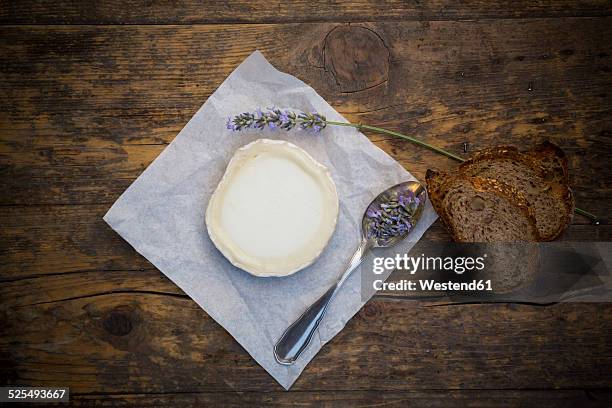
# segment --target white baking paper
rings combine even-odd
[[[319,134],[296,129],[289,132],[272,130],[232,132],[226,129],[226,118],[241,112],[275,106],[305,111],[316,111],[335,121],[346,120],[310,87],[293,76],[278,71],[256,50],[234,71],[208,99],[173,141],[121,196],[104,217],[105,221],[140,253],[176,284],[221,325],[286,389],[292,385],[307,364],[326,343],[342,330],[347,322],[364,304],[360,291],[360,276],[357,272],[352,275],[334,300],[310,346],[293,366],[278,365],[273,356],[273,346],[285,330],[304,310],[330,287],[342,273],[346,263],[359,243],[361,218],[368,203],[380,192],[396,183],[414,179],[403,167],[353,128],[329,126]],[[282,139],[296,144],[330,169],[339,194],[340,212],[336,230],[327,248],[313,265],[287,278],[257,278],[231,265],[214,246],[207,234],[204,219],[207,203],[223,174],[230,158],[238,148],[259,138]],[[392,252],[406,253],[437,218],[428,201],[422,218],[408,240],[398,245]],[[406,149],[417,148],[407,143]]]

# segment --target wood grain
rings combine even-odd
[[[325,346],[294,386],[295,390],[376,390],[558,388],[565,389],[610,387],[612,357],[606,350],[611,341],[612,305],[563,304],[547,307],[508,305],[473,305],[425,307],[418,303],[381,300],[370,301],[329,345]],[[165,393],[204,389],[208,392],[280,390],[280,386],[218,325],[189,298],[134,290],[130,292],[101,293],[69,299],[15,306],[0,311],[4,321],[0,347],[0,379],[5,384],[35,383],[41,385],[64,384],[82,393],[102,393],[110,389],[118,393]]]
[[[612,8],[606,0],[550,1],[535,2],[526,0],[507,2],[496,0],[471,0],[459,2],[448,0],[437,0],[425,2],[410,2],[398,0],[387,0],[374,2],[365,0],[315,2],[316,6],[310,1],[271,1],[262,3],[245,0],[219,1],[206,1],[184,0],[171,2],[159,0],[116,0],[92,3],[70,0],[55,1],[45,0],[24,0],[12,2],[7,0],[0,3],[0,23],[11,24],[180,24],[246,22],[258,23],[267,22],[285,23],[300,22],[329,21],[419,20],[517,18],[585,16],[599,16],[609,14]]]
[[[152,269],[151,265],[105,223],[102,218],[108,209],[108,205],[34,206],[4,206],[0,212],[0,223],[3,227],[0,233],[0,250],[3,280],[13,280],[34,275],[49,274],[56,274],[79,271],[106,271]],[[571,225],[563,236],[565,240],[576,241],[612,241],[612,226]],[[450,236],[438,221],[426,234],[423,239],[427,241],[450,241]]]
[[[3,177],[1,204],[51,204],[110,203],[141,173],[237,64],[257,47],[279,68],[306,80],[350,120],[396,129],[460,153],[464,140],[474,149],[501,143],[529,144],[548,137],[567,150],[579,205],[596,213],[610,213],[611,177],[602,177],[612,157],[610,143],[612,98],[608,91],[612,82],[610,67],[612,18],[586,19],[582,18],[481,22],[432,22],[366,23],[358,27],[334,24],[126,27],[14,27],[2,29],[2,81],[0,85],[9,102],[1,111],[0,162],[7,177]],[[337,73],[331,66],[354,57],[341,52],[352,47],[335,47],[335,54],[325,53],[327,41],[341,31],[345,41],[358,43],[364,32],[389,54],[388,65],[373,65],[375,76],[354,82],[359,89],[345,88],[352,71]],[[421,179],[427,167],[452,168],[456,163],[402,141],[371,134],[371,139]]]

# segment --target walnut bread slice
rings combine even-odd
[[[534,213],[539,234],[542,241],[549,241],[559,237],[572,219],[574,210],[574,200],[572,192],[568,185],[567,161],[561,149],[551,143],[546,142],[530,151],[523,153],[512,147],[503,147],[487,149],[478,153],[459,167],[459,172],[467,176],[478,176],[488,178],[492,178],[512,186],[523,194]]]
[[[537,231],[537,240],[548,241],[559,237],[571,221],[574,210],[574,198],[568,182],[567,160],[562,150],[552,143],[545,142],[526,152],[522,152],[512,146],[501,146],[485,149],[476,153],[468,160],[459,166],[458,170],[451,176],[428,170],[427,182],[429,194],[439,215],[447,225],[454,223],[449,218],[449,203],[442,205],[442,198],[447,199],[449,189],[461,180],[466,181],[475,178],[497,181],[503,188],[504,194],[517,197],[513,200],[520,207],[526,206],[534,218]]]
[[[536,241],[540,239],[535,223],[535,218],[531,209],[522,194],[509,185],[494,179],[479,177],[467,177],[461,174],[449,175],[445,173],[428,170],[426,177],[430,199],[434,207],[452,235],[454,240],[460,242],[507,242]]]

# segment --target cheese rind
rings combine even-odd
[[[209,235],[216,246],[232,264],[256,276],[287,276],[311,264],[323,251],[334,231],[339,209],[337,192],[328,170],[300,148],[288,142],[260,139],[239,149],[231,160],[221,181],[210,199],[206,213],[206,222]]]

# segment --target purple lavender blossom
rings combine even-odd
[[[228,117],[226,124],[227,129],[231,130],[235,130],[234,128],[234,124],[232,122],[232,118],[230,117]]]
[[[371,218],[378,218],[380,215],[380,211],[375,210],[371,208],[367,210],[367,216]]]
[[[229,118],[226,125],[228,129],[235,131],[240,131],[244,129],[263,129],[267,126],[271,130],[281,129],[290,130],[296,127],[303,129],[308,129],[319,132],[327,126],[327,122],[326,117],[315,112],[308,113],[302,112],[297,113],[294,111],[288,110],[282,111],[277,108],[269,108],[264,112],[258,107],[255,112],[245,112]]]
[[[406,197],[405,199],[404,195],[399,195],[398,200],[399,205],[403,207],[407,204]]]
[[[284,111],[279,115],[282,125],[284,125],[291,122],[290,116],[290,112],[288,111]]]

